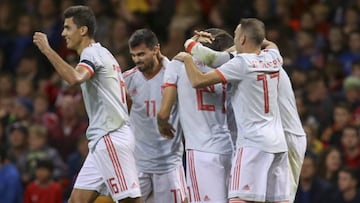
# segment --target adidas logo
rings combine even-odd
[[[250,187],[247,185],[245,185],[242,189],[242,190],[246,190],[246,191],[250,190]]]
[[[210,201],[210,198],[206,195],[205,194],[204,201]]]
[[[132,189],[139,187],[138,186],[134,181],[133,184],[131,186]]]

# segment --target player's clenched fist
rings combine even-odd
[[[190,54],[186,52],[180,52],[172,59],[178,60],[183,62],[183,61],[188,57],[192,58]]]
[[[33,42],[39,49],[42,53],[43,53],[50,48],[50,46],[48,42],[47,35],[43,33],[39,32],[35,32],[33,36]]]

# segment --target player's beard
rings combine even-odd
[[[139,66],[138,64],[138,69],[142,72],[149,72],[153,69],[154,63],[154,61],[150,61],[147,65],[144,61],[142,64],[139,64],[143,66]]]

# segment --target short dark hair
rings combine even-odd
[[[265,38],[265,26],[263,22],[255,18],[245,18],[240,21],[241,27],[242,32],[244,33],[247,38],[248,38],[257,45],[261,45],[263,41]]]
[[[36,169],[40,169],[41,168],[49,170],[51,172],[53,172],[54,168],[53,162],[51,160],[47,159],[38,159],[36,165]]]
[[[96,24],[96,20],[95,16],[93,12],[89,7],[85,6],[78,5],[76,6],[72,6],[68,8],[64,11],[64,17],[67,18],[73,18],[73,21],[78,27],[85,26],[88,28],[88,35],[93,38],[95,34]]]
[[[144,44],[149,48],[153,48],[155,46],[159,44],[158,39],[154,32],[146,28],[142,28],[144,29],[139,29],[134,32],[130,37],[130,38],[128,42],[129,47],[131,48]]]
[[[218,51],[223,51],[230,47],[234,45],[233,37],[227,32],[225,30],[217,28],[210,28],[203,31],[210,33],[214,39],[212,42],[213,43],[201,43],[205,46],[208,47],[213,50]]]

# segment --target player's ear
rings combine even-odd
[[[246,41],[246,36],[244,35],[240,37],[240,41],[241,45],[244,45]]]
[[[80,29],[80,34],[83,36],[87,35],[88,31],[88,27],[86,26],[81,26]]]
[[[153,49],[155,55],[157,55],[159,53],[160,49],[160,45],[158,44],[154,46]]]

